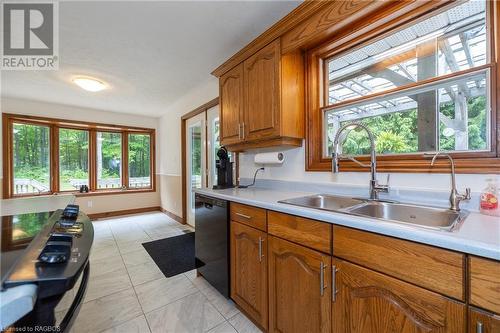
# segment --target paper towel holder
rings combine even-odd
[[[267,153],[259,153],[254,156],[254,163],[259,164],[282,164],[284,160],[284,154],[281,152],[269,152]]]

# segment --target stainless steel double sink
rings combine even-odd
[[[447,209],[431,207],[380,200],[373,200],[358,198],[354,198],[325,194],[314,195],[284,200],[278,202],[292,205],[323,210],[343,213],[355,216],[362,216],[385,221],[416,226],[436,230],[452,231],[458,227],[469,214],[465,211],[455,211]]]

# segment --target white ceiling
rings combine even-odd
[[[79,1],[77,2],[60,2],[59,28],[60,62],[59,71],[2,71],[1,97],[12,97],[157,117],[162,115],[167,107],[190,90],[210,79],[210,72],[253,39],[297,6],[301,2],[293,1],[206,1],[144,2],[112,1],[108,2]],[[73,76],[82,74],[97,77],[108,83],[111,89],[95,93],[85,92],[70,82]]]

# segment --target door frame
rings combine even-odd
[[[208,159],[207,154],[207,131],[208,127],[206,122],[207,120],[206,113],[201,113],[186,120],[186,177],[186,195],[185,199],[187,207],[186,215],[185,219],[187,224],[195,228],[194,210],[193,212],[194,204],[194,195],[192,192],[193,186],[192,182],[193,178],[192,170],[193,166],[193,145],[194,141],[200,141],[200,181],[199,188],[207,188],[208,172],[207,173],[208,168],[207,163]],[[193,138],[192,133],[193,128],[200,131],[199,138]]]
[[[186,188],[187,180],[187,166],[186,162],[187,148],[187,144],[186,139],[187,127],[186,129],[188,119],[198,115],[219,104],[219,97],[217,97],[212,100],[185,114],[181,118],[181,169],[182,203],[182,223],[185,224],[187,223],[187,186]],[[206,160],[205,165],[209,162]],[[206,123],[206,116],[205,118],[205,125]],[[205,157],[208,159],[208,156]],[[206,136],[205,139],[206,142]]]

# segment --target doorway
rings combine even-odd
[[[218,98],[217,98],[190,112],[182,117],[182,168],[183,212],[184,222],[195,227],[195,196],[192,188],[210,188],[217,183],[216,160],[218,159],[216,152],[220,148],[219,133],[219,111]]]

